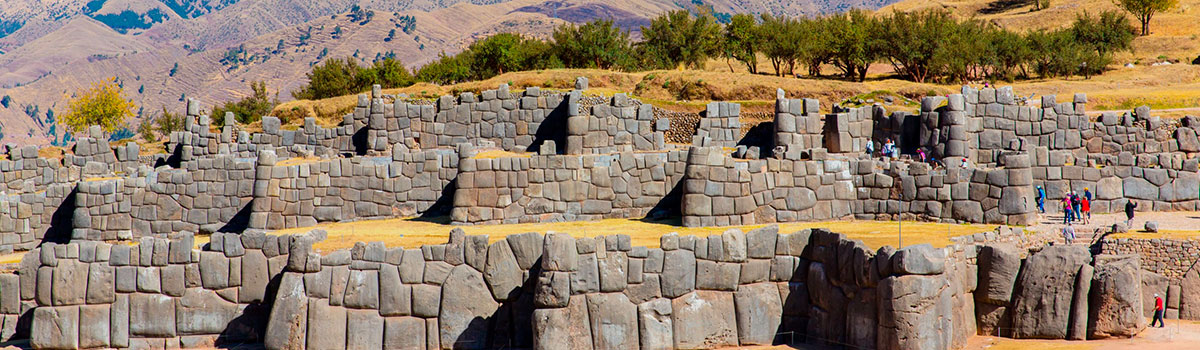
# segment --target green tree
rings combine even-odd
[[[439,84],[450,84],[467,81],[471,79],[472,75],[471,71],[472,59],[471,53],[468,51],[457,55],[449,56],[443,52],[439,54],[438,60],[429,63],[421,67],[416,74],[418,80]]]
[[[271,99],[266,87],[265,81],[250,82],[250,87],[252,91],[252,95],[235,102],[225,102],[223,105],[214,107],[212,113],[213,122],[217,125],[223,125],[226,112],[232,112],[238,123],[247,124],[260,120],[262,116],[270,114],[272,110],[279,102],[275,99]]]
[[[723,47],[727,63],[730,58],[735,59],[744,63],[751,74],[757,74],[757,52],[763,41],[760,35],[757,22],[753,15],[747,14],[738,14],[732,16],[729,24],[725,26]],[[731,73],[733,71],[732,66],[730,66]]]
[[[553,41],[551,52],[567,67],[575,68],[624,69],[632,68],[633,64],[629,33],[615,26],[613,20],[593,20],[580,26],[573,24],[566,24],[556,27],[552,35]]]
[[[339,59],[335,58],[326,60],[323,64],[315,66],[311,72],[306,74],[309,80],[309,84],[291,93],[295,99],[318,99],[351,94],[361,91],[357,83],[357,74],[360,68],[356,61],[351,58]]]
[[[373,85],[377,84],[384,88],[394,88],[405,87],[413,85],[416,80],[407,68],[398,60],[391,57],[389,57],[376,61],[369,67],[359,69],[355,77],[355,82],[356,90],[364,90]]]
[[[642,33],[645,40],[639,44],[640,53],[649,67],[674,69],[680,65],[692,68],[703,68],[703,64],[708,57],[719,53],[718,47],[720,43],[721,27],[709,16],[703,16],[694,18],[686,11],[679,10],[669,12],[653,19],[649,27],[642,27]]]
[[[90,89],[77,91],[74,97],[69,100],[67,112],[60,120],[71,133],[78,133],[86,131],[90,126],[99,125],[106,132],[113,132],[120,128],[127,118],[133,116],[133,110],[137,107],[132,101],[125,99],[123,90],[116,82],[116,78],[112,78],[94,83]]]
[[[832,63],[849,79],[860,82],[864,80],[867,71],[872,63],[876,61],[879,55],[878,20],[863,10],[853,10],[846,13],[834,15],[825,20]]]
[[[1131,44],[1135,36],[1135,30],[1125,16],[1115,11],[1102,11],[1098,17],[1093,17],[1087,12],[1077,15],[1075,20],[1069,30],[1077,42],[1089,45],[1096,50],[1099,55],[1104,56],[1112,52],[1131,50]]]
[[[881,19],[878,33],[885,44],[880,46],[881,55],[891,63],[895,71],[908,76],[913,81],[924,82],[936,68],[934,66],[934,55],[938,47],[948,41],[959,23],[951,18],[948,12],[943,10],[927,10],[915,12],[897,12]]]
[[[474,78],[484,79],[509,72],[532,68],[540,68],[537,60],[545,57],[550,48],[549,44],[537,39],[526,39],[515,33],[500,33],[475,42],[468,49],[472,58],[472,68],[474,68]]]
[[[1178,4],[1178,0],[1114,0],[1117,6],[1133,15],[1140,22],[1141,26],[1140,35],[1145,36],[1150,34],[1149,23],[1153,16],[1159,13],[1170,9],[1174,7]]]
[[[1023,36],[1012,31],[998,30],[992,33],[990,37],[991,55],[995,58],[993,62],[995,66],[993,70],[994,77],[998,79],[1009,81],[1015,80],[1018,75],[1027,76],[1027,72],[1023,68],[1031,57],[1031,51],[1028,44]]]

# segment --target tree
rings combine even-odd
[[[747,65],[748,71],[752,74],[757,74],[757,49],[761,44],[763,38],[758,31],[756,19],[752,15],[746,14],[738,14],[731,17],[730,22],[724,29],[724,42],[722,46],[724,47],[726,59],[732,58],[742,62]]]
[[[360,90],[378,83],[382,88],[395,88],[411,86],[415,83],[415,79],[406,67],[398,60],[389,57],[374,62],[371,67],[364,68],[360,68],[356,75],[356,85]]]
[[[601,69],[632,68],[633,64],[629,33],[615,26],[613,20],[595,20],[579,26],[572,24],[566,24],[556,27],[552,35],[553,41],[551,52],[567,67],[576,68],[597,68]]]
[[[502,74],[508,71],[517,71],[524,67],[527,59],[534,57],[535,53],[529,51],[535,43],[527,43],[520,35],[513,33],[500,33],[475,42],[468,49],[472,54],[474,58],[472,66],[479,77],[489,77]]]
[[[875,62],[879,54],[878,21],[869,14],[861,10],[853,10],[846,13],[832,16],[825,20],[832,62],[848,79],[862,82],[870,65]]]
[[[125,99],[123,90],[116,82],[116,77],[94,83],[90,89],[77,91],[74,97],[69,100],[67,112],[60,120],[71,133],[78,133],[86,131],[90,126],[98,125],[106,132],[112,132],[120,128],[126,118],[133,116],[133,110],[137,107],[132,101]]]
[[[226,102],[221,106],[214,106],[212,113],[212,119],[216,125],[223,125],[226,112],[232,112],[239,123],[246,124],[260,120],[262,116],[269,114],[277,103],[279,102],[270,98],[264,81],[251,82],[250,87],[253,95],[243,98],[236,102]]]
[[[358,92],[357,80],[356,76],[359,69],[357,62],[351,58],[339,59],[335,58],[326,60],[323,64],[315,66],[311,72],[306,74],[309,80],[309,84],[291,93],[295,99],[318,99],[344,95]]]
[[[471,63],[472,57],[470,51],[466,51],[457,55],[449,56],[443,52],[439,54],[438,60],[429,63],[423,66],[418,70],[416,75],[418,80],[439,84],[449,84],[467,81],[471,79]]]
[[[770,61],[775,72],[776,76],[782,76],[785,63],[794,60],[798,50],[796,46],[799,42],[791,38],[786,37],[794,34],[791,27],[795,20],[781,16],[775,16],[765,13],[761,17],[762,23],[755,28],[758,32],[757,36],[763,38],[774,38],[771,40],[764,40],[760,48],[762,52]]]
[[[1077,42],[1089,45],[1096,50],[1099,55],[1104,56],[1112,52],[1129,50],[1136,33],[1126,17],[1116,11],[1102,11],[1099,17],[1093,17],[1087,12],[1078,15],[1069,30]]]
[[[893,66],[896,72],[902,73],[917,82],[925,82],[934,69],[934,55],[938,47],[948,41],[958,23],[945,10],[927,10],[916,12],[897,12],[881,20],[879,30],[880,39],[888,44],[880,47],[881,53]]]
[[[2,107],[7,108],[10,106],[12,99],[9,95],[4,95],[3,98],[0,98],[0,106],[4,106]]]
[[[693,18],[687,11],[681,10],[669,12],[653,19],[650,27],[642,27],[644,41],[639,44],[640,53],[648,66],[659,68],[675,68],[682,64],[687,67],[696,68],[701,68],[707,58],[718,52],[721,34],[721,28],[710,16],[704,16]]]
[[[1173,8],[1178,4],[1178,0],[1114,0],[1118,7],[1128,12],[1137,18],[1141,25],[1140,35],[1143,36],[1149,35],[1149,23],[1153,16],[1158,13]]]

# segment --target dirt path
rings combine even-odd
[[[1064,350],[1086,349],[1091,350],[1130,350],[1139,349],[1172,350],[1196,349],[1200,343],[1200,323],[1192,321],[1167,320],[1165,328],[1148,328],[1133,338],[1125,339],[1110,339],[1083,341],[1051,340],[1023,340],[984,336],[975,336],[970,339],[965,349],[974,350],[1004,350],[1027,349]]]

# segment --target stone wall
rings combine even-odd
[[[461,159],[451,218],[456,224],[476,224],[593,220],[605,218],[638,218],[650,215],[663,216],[676,212],[679,208],[678,195],[670,196],[683,177],[685,150],[647,153],[626,152],[600,155],[563,155],[541,154],[528,157],[486,158]]]
[[[781,343],[850,344],[854,346],[887,349],[943,349],[961,347],[974,332],[973,269],[967,257],[974,246],[936,249],[924,244],[895,251],[888,247],[876,251],[823,229],[778,235],[774,226],[745,233],[735,230],[708,237],[666,235],[658,248],[634,247],[626,235],[576,239],[562,234],[518,234],[490,243],[486,236],[465,236],[459,231],[452,232],[448,243],[413,249],[388,248],[379,243],[357,244],[355,248],[321,255],[293,253],[279,288],[266,332],[266,348],[482,348],[505,347],[549,349],[710,348]]]
[[[739,120],[740,110],[740,104],[725,102],[710,102],[706,108],[705,114],[701,116],[696,132],[692,139],[692,145],[707,147],[734,147],[742,138],[741,124]]]
[[[689,226],[738,225],[773,222],[786,222],[839,219],[857,216],[866,219],[892,219],[896,215],[904,214],[927,219],[1024,225],[1032,224],[1036,219],[1027,155],[1011,155],[1008,168],[954,168],[931,171],[927,164],[898,162],[872,159],[850,160],[837,159],[807,160],[790,159],[736,160],[713,148],[692,148],[688,156],[688,165],[683,191],[683,225]]]
[[[409,152],[396,152],[390,157],[360,157],[296,163],[279,163],[272,152],[260,153],[254,177],[253,205],[249,219],[249,227],[257,229],[276,229],[311,226],[321,222],[351,221],[356,219],[412,216],[428,213],[440,202],[448,206],[455,179],[458,175],[458,155],[452,150],[436,150]]]
[[[48,243],[26,254],[16,272],[0,274],[0,312],[3,316],[3,340],[28,337],[31,346],[38,349],[211,347],[215,345],[262,341],[278,280],[286,264],[294,236],[269,236],[251,233],[240,235],[217,234],[200,250],[193,250],[194,237],[189,233],[171,234],[171,239],[145,237],[135,246],[85,241],[59,245]]]

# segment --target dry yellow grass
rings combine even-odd
[[[473,158],[476,159],[484,159],[507,158],[530,158],[532,155],[532,153],[523,152],[521,153],[502,150],[485,150],[477,153]]]
[[[707,236],[721,233],[732,228],[747,230],[767,225],[750,225],[727,227],[684,228],[669,222],[658,222],[634,219],[607,219],[597,221],[466,226],[458,226],[470,235],[487,234],[493,242],[511,234],[530,232],[555,232],[566,233],[576,237],[590,237],[620,234],[631,235],[633,246],[659,247],[659,237],[672,231],[683,235]],[[439,221],[420,219],[387,219],[369,221],[323,224],[312,227],[278,230],[273,234],[299,234],[318,227],[329,232],[326,240],[315,245],[318,250],[327,251],[351,247],[357,242],[381,241],[392,247],[418,247],[422,245],[446,243],[449,231],[457,226],[449,225],[443,220]],[[877,221],[831,221],[825,222],[790,223],[780,224],[780,232],[788,233],[807,228],[826,228],[860,240],[873,248],[877,248],[883,245],[897,246],[897,222]],[[904,245],[927,243],[940,247],[950,244],[950,237],[995,230],[995,225],[967,225],[919,222],[903,222]]]
[[[276,166],[290,166],[308,164],[320,162],[326,159],[315,157],[294,157],[276,163]]]

